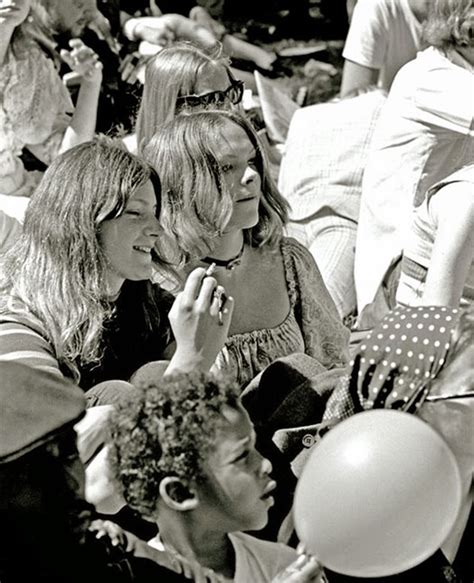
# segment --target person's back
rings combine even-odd
[[[341,93],[343,97],[352,91],[377,83],[382,88],[388,90],[400,68],[415,57],[417,52],[421,48],[422,28],[421,22],[425,15],[427,2],[423,0],[358,0],[353,13],[343,53],[345,61],[341,86]]]
[[[279,189],[290,205],[290,219],[286,231],[308,248],[314,257],[327,287],[342,317],[348,316],[356,309],[355,289],[353,277],[354,253],[362,185],[362,179],[372,135],[385,99],[385,92],[375,90],[356,97],[302,108],[295,113],[291,122],[279,176]]]
[[[436,184],[429,190],[424,201],[414,212],[411,227],[404,245],[400,279],[396,297],[397,303],[410,306],[434,304],[438,305],[466,306],[474,301],[474,165],[470,165],[452,174]]]
[[[404,236],[408,228],[411,209],[421,203],[429,187],[450,173],[471,162],[474,157],[473,102],[474,88],[472,43],[465,28],[471,17],[467,7],[457,20],[451,18],[438,33],[431,32],[433,46],[420,53],[417,58],[404,66],[397,76],[380,117],[374,136],[372,149],[364,175],[355,263],[355,278],[359,315],[365,306],[373,301],[378,288],[390,266],[400,255]],[[443,17],[434,12],[427,23],[432,29]],[[440,10],[449,11],[449,7],[439,1]],[[461,13],[463,7],[459,6],[455,10]]]

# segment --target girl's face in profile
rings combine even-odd
[[[261,184],[261,178],[257,168],[257,151],[244,129],[227,119],[224,128],[216,143],[216,157],[225,177],[225,181],[233,199],[233,211],[230,219],[225,228],[225,232],[253,228],[259,221],[259,206],[262,195]]]
[[[110,296],[119,293],[122,285],[126,279],[137,281],[151,278],[153,265],[152,252],[158,234],[159,224],[156,216],[157,208],[157,201],[152,182],[149,180],[132,194],[123,212],[120,216],[103,222],[100,228],[99,238],[101,246],[107,258],[109,268],[108,273],[108,289]]]

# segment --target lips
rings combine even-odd
[[[143,253],[150,254],[152,250],[153,247],[152,246],[142,245],[138,245],[133,247],[134,249],[135,250]]]
[[[240,199],[239,199],[235,202],[239,203],[243,203],[255,200],[258,198],[255,196],[249,196],[251,197],[247,197]]]
[[[270,480],[264,489],[261,499],[267,499],[271,497],[271,493],[274,491],[277,486],[276,482],[274,480]]]

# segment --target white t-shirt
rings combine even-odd
[[[279,573],[298,558],[295,550],[285,544],[262,540],[241,532],[228,534],[235,551],[236,568],[233,583],[269,583]],[[195,564],[193,570],[195,578],[204,577],[213,583],[226,583],[230,580],[215,573],[209,569],[201,568],[202,572],[197,574]],[[158,535],[149,541],[148,546],[164,553],[165,549]],[[144,554],[142,546],[140,555],[154,559],[153,551]]]
[[[403,65],[415,58],[416,54],[420,49],[422,27],[412,11],[407,0],[358,0],[352,18],[343,53],[344,58],[366,67],[380,70],[378,85],[385,89],[389,89],[396,74]]]
[[[359,313],[373,300],[379,285],[392,261],[399,257],[411,223],[412,209],[422,203],[429,188],[453,172],[472,162],[474,157],[474,67],[454,49],[445,53],[432,47],[419,53],[416,59],[405,65],[397,75],[378,121],[364,174],[363,180],[355,260],[355,279]]]

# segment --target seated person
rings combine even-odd
[[[71,377],[86,391],[98,383],[113,379],[127,380],[140,366],[152,360],[171,359],[170,369],[202,367],[205,371],[213,362],[226,337],[231,315],[232,300],[217,314],[218,301],[213,295],[217,286],[216,279],[206,276],[203,268],[193,271],[177,300],[151,281],[161,262],[153,247],[161,232],[157,218],[161,204],[160,182],[156,173],[148,164],[128,152],[116,141],[103,138],[75,147],[57,158],[47,170],[28,207],[22,235],[2,259],[0,314],[0,360],[18,360],[33,367],[48,370],[59,376]],[[175,345],[169,322],[174,332]]]
[[[199,109],[209,106],[228,108],[239,108],[242,101],[244,87],[242,81],[235,80],[227,60],[218,49],[207,51],[188,43],[177,43],[165,48],[147,63],[143,95],[137,117],[136,130],[136,140],[139,152],[143,149],[157,131],[182,110]],[[127,141],[127,147],[134,149],[133,141]]]
[[[0,578],[3,583],[18,583],[22,581],[39,581],[43,583],[80,583],[98,578],[103,583],[118,583],[160,581],[179,583],[187,581],[176,562],[172,564],[163,553],[152,561],[135,557],[108,537],[97,538],[91,530],[97,515],[93,507],[84,500],[84,468],[78,456],[74,426],[85,414],[85,401],[81,390],[71,384],[52,375],[14,362],[0,362],[0,401],[9,405],[0,407]]]
[[[281,234],[287,219],[287,205],[269,176],[266,160],[257,135],[247,120],[230,110],[190,112],[177,116],[154,136],[145,150],[146,157],[158,171],[162,180],[163,192],[160,220],[166,236],[159,240],[160,251],[169,263],[169,276],[179,285],[195,267],[214,265],[214,278],[235,298],[236,304],[228,338],[215,363],[215,369],[229,370],[243,387],[276,358],[299,352],[311,356],[326,370],[344,366],[347,356],[348,329],[344,327],[312,256],[300,243]]]
[[[457,520],[439,552],[413,571],[409,571],[393,578],[394,582],[437,581],[472,581],[474,574],[474,566],[472,558],[473,528],[472,502],[473,498],[474,457],[472,445],[474,410],[474,310],[432,306],[399,307],[389,312],[359,345],[349,374],[341,381],[329,400],[324,417],[329,424],[361,411],[379,408],[394,409],[418,415],[434,427],[447,442],[455,456],[461,473],[462,489],[462,504]],[[457,572],[458,580],[453,571]]]
[[[465,306],[474,302],[474,165],[470,165],[456,172],[430,188],[423,203],[415,210],[412,225],[404,247],[400,280],[396,296],[397,302],[403,305],[442,305],[455,307],[460,304]]]
[[[427,15],[429,0],[358,0],[355,6],[351,6],[351,21],[343,53],[345,60],[341,84],[341,96],[345,97],[355,90],[365,88],[377,84],[381,89],[389,90],[396,74],[403,65],[415,58],[422,45],[422,24]]]
[[[71,0],[38,1],[32,5],[32,0],[19,0],[11,7],[2,8],[0,23],[0,91],[2,98],[0,106],[0,194],[29,197],[42,175],[39,171],[27,172],[21,156],[23,148],[27,148],[43,165],[47,165],[62,151],[92,138],[94,134],[98,99],[102,77],[102,67],[95,53],[78,39],[70,40],[70,50],[61,50],[61,57],[79,76],[80,88],[75,108],[55,66],[60,59],[51,35],[56,32],[71,32],[78,35],[85,24],[88,11],[94,3],[90,0],[82,3],[80,9],[70,10]]]
[[[233,305],[233,299],[223,300],[215,279],[207,276],[203,268],[193,270],[176,300],[151,280],[161,263],[153,245],[162,232],[157,219],[161,204],[159,179],[155,171],[142,160],[127,152],[119,142],[103,138],[74,147],[58,157],[47,170],[28,207],[22,235],[2,257],[0,308],[0,361],[16,361],[57,376],[70,378],[86,392],[91,407],[78,426],[80,455],[84,462],[90,462],[103,440],[104,422],[112,407],[102,407],[118,389],[109,385],[114,380],[126,381],[141,366],[150,361],[165,360],[164,366],[168,371],[201,369],[206,370],[212,365],[227,336]],[[88,463],[88,471],[93,472],[93,463]]]
[[[359,317],[365,307],[374,301],[387,273],[400,258],[414,208],[421,204],[429,188],[453,172],[472,162],[474,158],[474,110],[472,103],[474,52],[474,39],[472,35],[474,8],[470,0],[433,0],[425,27],[425,33],[430,46],[400,70],[396,77],[378,121],[364,174],[354,268]]]
[[[138,388],[138,392],[119,405],[110,420],[109,459],[111,470],[127,503],[149,520],[158,523],[159,534],[148,542],[134,541],[135,553],[153,559],[157,550],[190,565],[197,574],[195,580],[208,580],[214,582],[233,581],[237,583],[269,583],[279,576],[278,581],[319,582],[317,562],[310,558],[296,566],[297,554],[295,550],[282,544],[260,540],[242,532],[262,528],[267,520],[268,511],[273,503],[272,493],[277,484],[270,477],[272,465],[255,450],[255,432],[248,416],[239,401],[239,387],[232,381],[201,374],[175,375],[162,382],[149,381]],[[281,574],[290,565],[288,572]]]
[[[309,249],[315,260],[330,294],[342,319],[355,314],[356,300],[353,273],[356,236],[363,174],[373,132],[385,98],[384,92],[376,90],[353,98],[313,105],[299,109],[292,118],[279,175],[279,189],[290,206],[290,219],[286,229],[288,235],[293,237]]]

